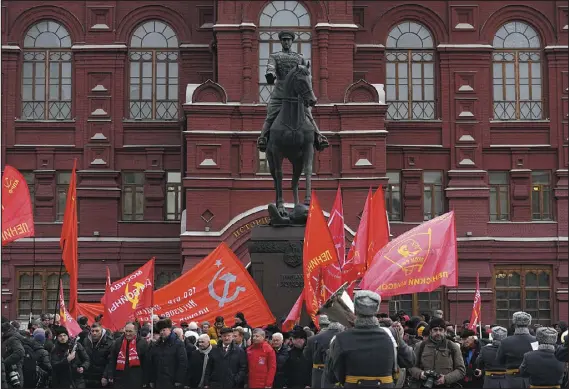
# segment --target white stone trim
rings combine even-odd
[[[382,44],[356,44],[356,47],[359,48],[384,48],[386,47]]]
[[[547,46],[543,49],[548,50],[559,49],[563,49],[567,50],[568,49],[568,45],[550,45],[552,46]]]
[[[143,238],[121,237],[79,237],[78,240],[80,242],[150,242],[148,243],[157,242],[180,242],[180,237],[170,238]],[[34,242],[59,242],[61,238],[57,237],[37,237]],[[15,241],[15,243],[22,242],[32,242],[35,238],[22,238]]]
[[[443,145],[426,145],[408,144],[387,144],[387,146],[396,147],[419,147],[424,148],[422,147],[437,148],[443,148]]]
[[[180,44],[179,48],[208,48],[211,46],[208,44],[201,44],[183,43],[185,44]]]
[[[569,241],[567,236],[545,237],[491,237],[488,236],[484,237],[457,237],[457,241],[484,241],[507,242],[567,242]]]
[[[72,45],[71,49],[73,50],[92,49],[127,49],[127,46],[124,44],[84,44],[80,45]]]
[[[267,210],[267,205],[261,205],[250,209],[236,216],[229,221],[221,230],[217,231],[187,231],[181,234],[181,236],[190,236],[213,237],[217,237],[221,236],[241,220],[256,213],[263,212]],[[346,231],[353,236],[355,235],[355,232],[346,225],[343,225]],[[285,207],[290,209],[294,209],[294,204],[290,203],[284,203]],[[329,212],[323,211],[323,214],[327,217],[329,217]]]
[[[73,147],[77,146],[75,144],[63,145],[58,145],[34,144],[15,144],[14,147],[35,147],[40,148],[38,147],[57,148],[66,148]]]
[[[549,144],[537,144],[533,145],[527,144],[528,145],[505,144],[493,144],[489,146],[491,147],[489,148],[532,148],[547,147],[551,147],[551,145]]]
[[[487,170],[474,169],[476,170],[471,170],[463,169],[465,170],[460,169],[462,170],[449,170],[448,173],[459,173],[463,172],[470,173],[485,173],[486,171]]]
[[[215,28],[230,27],[238,28],[243,27],[257,27],[255,23],[245,22],[246,23],[234,24],[214,24],[213,26],[214,30]]]
[[[492,49],[493,47],[492,45],[486,44],[440,44],[436,47],[439,48],[488,48]]]
[[[533,170],[529,169],[511,169],[510,172],[530,172]]]
[[[557,222],[556,221],[548,220],[536,220],[532,221],[489,221],[486,223],[491,224],[507,224],[505,225],[512,224],[523,224],[527,225],[534,224],[557,224]]]
[[[159,144],[149,145],[139,144],[141,145],[135,144],[125,144],[121,147],[124,148],[159,148],[180,147],[180,145],[165,145]]]
[[[257,173],[256,176],[252,177],[237,178],[233,177],[201,176],[192,176],[184,177],[185,180],[197,180],[195,181],[211,180],[215,181],[216,180],[226,181],[230,180],[239,181],[272,181],[272,178],[269,173]],[[312,181],[331,181],[354,180],[385,180],[389,177],[386,176],[374,177],[352,177],[332,178],[324,177],[324,178],[313,176]],[[293,179],[290,177],[284,177],[282,181],[290,181]],[[306,180],[304,176],[301,176],[300,181]]]
[[[560,288],[555,292],[558,294],[567,294],[569,292],[567,288]]]
[[[2,45],[2,50],[8,50],[17,51],[21,51],[21,48],[17,45]]]
[[[487,187],[452,187],[448,188],[445,188],[445,191],[454,191],[471,190],[488,190],[491,188]]]
[[[358,29],[359,27],[355,24],[344,24],[324,23],[317,23],[315,26],[315,28],[322,28],[326,27],[331,28],[345,28]]]

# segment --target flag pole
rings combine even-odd
[[[59,296],[60,292],[61,294],[62,283],[61,278],[62,280],[62,275],[64,263],[63,260],[63,255],[61,258],[59,271],[58,282],[58,288],[57,295]],[[54,305],[54,310],[53,325],[55,325],[56,318],[58,305],[56,301],[55,307]],[[66,244],[67,242],[63,243]]]
[[[30,309],[29,320],[29,324],[33,323],[32,322],[33,313],[33,309],[35,293],[35,272],[36,268],[35,247],[35,233],[32,239],[32,247],[33,253],[32,262],[33,260],[32,269],[32,285],[31,300]]]

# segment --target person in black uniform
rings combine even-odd
[[[344,330],[344,326],[339,323],[330,321],[327,315],[320,315],[319,318],[320,333],[309,338],[308,339],[307,344],[303,352],[305,357],[309,360],[312,365],[311,388],[318,388],[333,387],[325,378],[326,377],[323,373],[326,359],[329,349],[331,339],[338,333]]]
[[[516,312],[513,316],[514,334],[508,337],[502,341],[497,353],[496,360],[496,364],[506,367],[506,380],[509,388],[528,388],[528,380],[520,375],[519,368],[523,360],[524,354],[532,350],[532,343],[536,342],[536,338],[530,334],[528,326],[531,324],[531,315],[524,312]]]
[[[560,388],[563,379],[565,364],[555,358],[555,346],[557,342],[558,333],[554,328],[548,327],[539,327],[536,332],[536,336],[538,343],[538,350],[532,351],[525,353],[520,369],[520,374],[524,377],[529,377],[530,388]]]
[[[364,290],[355,292],[354,301],[355,315],[354,328],[347,330],[336,335],[331,342],[329,356],[326,368],[326,373],[330,382],[338,382],[346,388],[369,387],[394,388],[393,374],[396,367],[396,357],[392,338],[385,330],[380,327],[376,316],[381,300],[380,296],[374,292]]]
[[[500,365],[496,363],[496,356],[500,345],[503,339],[507,338],[507,330],[503,327],[497,326],[492,328],[492,342],[482,348],[478,357],[475,363],[477,369],[475,372],[478,377],[484,373],[484,381],[483,388],[489,388],[493,389],[500,388],[507,388],[506,381],[506,370],[504,365]]]

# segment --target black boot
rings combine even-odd
[[[319,132],[317,131],[316,133],[314,145],[315,149],[320,152],[329,147],[329,143],[326,137]]]
[[[261,135],[258,137],[257,142],[257,146],[258,150],[262,152],[266,152],[267,145],[268,141],[268,138],[269,126],[265,123],[262,130]]]

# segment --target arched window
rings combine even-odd
[[[542,119],[542,85],[541,60],[541,45],[539,37],[535,29],[523,22],[513,21],[505,24],[499,28],[494,37],[493,44],[494,49],[493,58],[493,99],[494,119],[499,120],[537,120]]]
[[[179,47],[177,36],[171,27],[160,21],[148,21],[138,27],[131,36],[129,58],[130,62],[129,115],[131,119],[148,120],[178,120],[178,69]]]
[[[72,81],[71,49],[72,43],[69,33],[61,23],[47,19],[36,24],[27,31],[24,41],[24,54],[22,92],[22,119],[31,120],[64,120],[71,119]]]
[[[261,14],[259,24],[259,98],[261,103],[268,103],[272,91],[272,87],[266,83],[265,75],[268,61],[270,54],[281,50],[278,34],[281,30],[290,30],[295,32],[296,37],[291,49],[296,52],[303,54],[305,60],[311,60],[311,39],[312,37],[310,15],[304,6],[297,1],[288,1],[273,1],[266,5]]]
[[[391,120],[430,120],[435,119],[434,60],[434,45],[431,33],[425,26],[415,22],[405,21],[394,27],[389,33],[386,44],[386,99],[389,105],[386,117]]]

